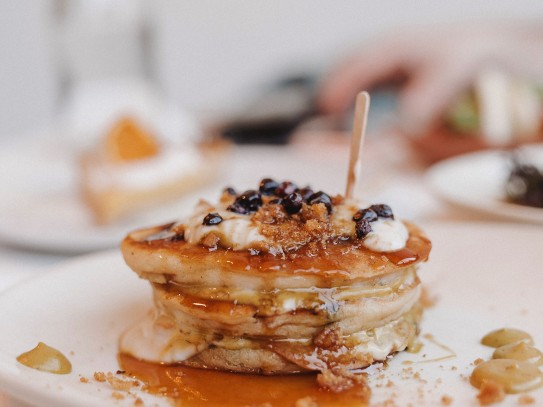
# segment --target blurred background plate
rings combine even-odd
[[[468,154],[443,161],[431,167],[426,174],[426,181],[435,193],[450,204],[491,216],[509,220],[543,224],[543,209],[510,203],[506,201],[505,185],[512,167],[512,159],[511,152],[499,150]],[[519,151],[526,161],[538,167],[543,169],[543,144],[533,144],[522,147]]]
[[[121,240],[130,230],[143,226],[169,222],[188,212],[201,196],[207,196],[218,191],[219,186],[208,186],[199,189],[170,204],[161,205],[140,213],[128,219],[111,225],[101,226],[94,223],[90,210],[86,207],[81,195],[79,184],[79,167],[77,162],[79,155],[72,148],[64,146],[60,143],[50,143],[50,138],[45,135],[12,144],[0,151],[0,173],[10,175],[5,177],[4,190],[0,197],[0,240],[12,246],[66,254],[84,253],[118,246]]]

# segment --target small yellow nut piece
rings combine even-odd
[[[69,374],[72,370],[72,366],[69,360],[59,351],[41,342],[39,342],[37,346],[28,352],[23,353],[16,358],[20,363],[28,367],[38,370],[56,374]]]
[[[543,385],[543,376],[539,369],[533,364],[509,359],[494,359],[482,363],[476,366],[470,378],[470,382],[475,388],[480,388],[485,381],[490,381],[502,386],[506,393],[519,393],[528,391],[534,389]]]
[[[497,348],[514,343],[520,342],[524,342],[529,345],[533,345],[533,340],[531,336],[527,333],[521,330],[509,328],[503,328],[491,332],[486,335],[482,338],[481,343],[486,346]]]

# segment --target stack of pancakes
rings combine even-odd
[[[120,344],[121,352],[149,361],[248,373],[275,374],[363,368],[407,347],[417,334],[421,311],[419,304],[420,286],[416,272],[419,263],[427,260],[432,245],[419,228],[406,223],[409,236],[404,248],[394,252],[374,252],[351,240],[339,240],[316,251],[305,251],[304,247],[285,257],[259,250],[234,251],[230,248],[192,244],[184,240],[182,227],[172,224],[131,232],[122,243],[122,251],[126,262],[138,275],[151,283],[156,306],[147,319],[123,335]]]

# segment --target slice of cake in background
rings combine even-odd
[[[173,146],[161,140],[131,117],[123,117],[117,121],[95,148],[83,154],[81,161],[81,186],[83,199],[92,212],[97,224],[109,224],[135,214],[141,211],[170,201],[192,190],[209,183],[217,176],[225,151],[225,145],[217,142],[196,144],[188,143]]]

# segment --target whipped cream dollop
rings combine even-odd
[[[373,251],[380,252],[387,252],[396,251],[404,248],[409,237],[409,233],[405,225],[400,220],[386,219],[380,219],[371,223],[372,230],[363,240],[362,244],[367,248]]]
[[[277,244],[262,233],[258,222],[253,219],[254,214],[241,214],[230,211],[226,202],[215,205],[203,200],[198,203],[192,215],[184,223],[184,238],[186,242],[196,245],[205,241],[206,237],[212,234],[220,241],[220,246],[229,247],[236,251],[254,249],[281,252],[281,248]],[[387,252],[396,251],[404,248],[409,237],[409,233],[404,223],[397,219],[381,217],[369,223],[371,227],[371,232],[361,239],[363,247],[376,252]],[[334,205],[334,209],[330,217],[330,221],[338,236],[356,239],[355,223],[352,216],[361,208],[359,201],[345,200],[342,204]],[[219,215],[222,219],[219,224],[207,225],[202,222],[206,216],[211,213]]]
[[[98,189],[113,186],[119,186],[127,189],[138,190],[142,189],[144,190],[157,185],[175,181],[180,175],[184,175],[188,176],[192,174],[196,175],[201,168],[203,160],[202,154],[195,146],[187,145],[182,148],[171,148],[165,149],[155,156],[131,162],[121,163],[114,163],[104,162],[103,165],[93,167],[90,176],[90,181],[93,186]]]
[[[123,333],[120,339],[119,345],[122,352],[144,360],[168,363],[173,363],[186,360],[207,348],[211,338],[208,338],[202,335],[180,331],[175,322],[171,317],[164,315],[160,315],[155,309],[147,314],[144,318],[135,325]]]
[[[238,214],[227,210],[227,205],[220,205],[214,206],[205,201],[200,201],[197,206],[195,212],[189,217],[185,223],[185,232],[184,237],[187,242],[191,244],[199,244],[208,234],[213,233],[224,242],[235,250],[245,250],[257,247],[267,239],[260,233],[257,224],[251,220],[251,216]],[[217,213],[223,218],[222,222],[216,225],[203,225],[203,219],[209,213]]]

